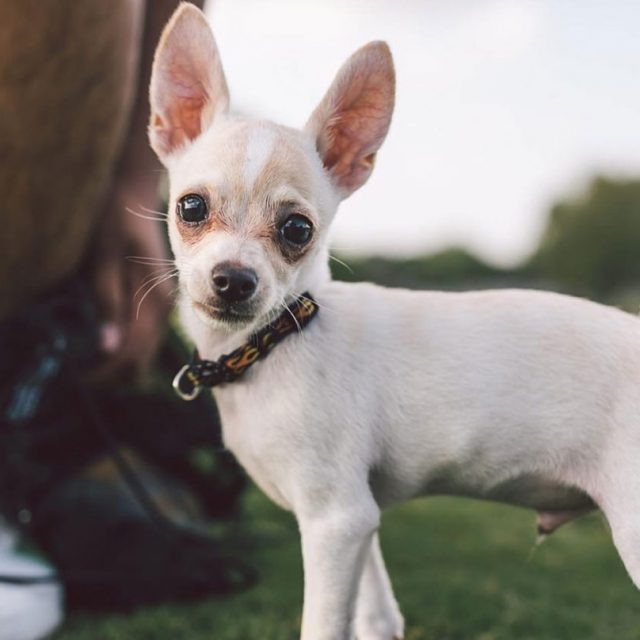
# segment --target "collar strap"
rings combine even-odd
[[[242,376],[255,362],[266,357],[276,345],[290,334],[303,329],[317,314],[319,307],[309,293],[305,293],[288,306],[277,319],[259,330],[246,343],[229,354],[221,356],[218,360],[213,361],[201,359],[195,350],[191,362],[183,367],[174,378],[173,387],[178,396],[185,400],[193,400],[198,396],[203,387],[211,388],[223,384],[233,382]]]

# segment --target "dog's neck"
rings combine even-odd
[[[188,334],[192,338],[201,357],[208,360],[216,360],[247,342],[251,336],[263,326],[266,320],[262,319],[241,329],[214,328],[199,317],[187,296],[182,294],[178,302],[181,322]],[[316,261],[318,266],[305,275],[305,284],[296,288],[296,294],[307,290],[314,296],[332,279],[327,261]]]
[[[208,360],[216,360],[246,342],[257,327],[251,325],[246,328],[235,330],[218,329],[209,325],[198,316],[189,299],[182,297],[179,302],[180,318],[182,324],[193,341],[201,357]]]

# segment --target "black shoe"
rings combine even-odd
[[[226,594],[246,588],[255,582],[256,573],[237,557],[238,549],[231,550],[224,542],[171,523],[193,517],[191,500],[186,500],[175,484],[138,464],[136,471],[156,504],[162,504],[164,513],[170,512],[172,520],[153,519],[131,494],[109,462],[102,462],[100,466],[60,486],[33,514],[33,532],[35,540],[56,567],[66,590],[67,605],[74,609],[129,611],[140,606],[202,598],[214,594]]]

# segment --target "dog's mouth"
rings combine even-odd
[[[246,309],[236,308],[232,306],[227,306],[221,307],[207,302],[193,301],[194,307],[210,319],[230,325],[236,326],[249,324],[255,320],[255,314],[250,312]]]

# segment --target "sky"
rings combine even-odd
[[[550,206],[559,198],[579,195],[595,173],[623,177],[640,176],[640,1],[630,0],[213,0],[207,7],[231,91],[232,108],[300,128],[330,84],[340,65],[352,52],[370,40],[385,39],[393,51],[397,75],[397,103],[392,125],[370,181],[342,204],[333,228],[333,246],[339,253],[405,255],[435,251],[452,245],[463,246],[495,264],[511,265],[525,258],[537,244]]]

